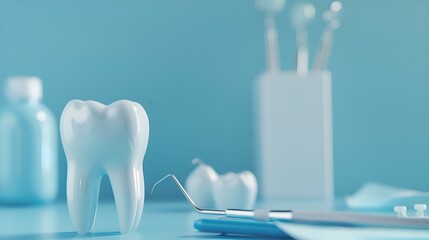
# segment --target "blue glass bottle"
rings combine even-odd
[[[36,77],[21,76],[8,78],[5,85],[5,100],[0,107],[0,203],[13,204],[31,204],[51,202],[56,198],[58,189],[57,134],[56,121],[51,111],[41,102],[43,93],[41,80]]]

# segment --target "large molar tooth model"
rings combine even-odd
[[[120,232],[124,234],[136,229],[139,225],[144,203],[144,182],[142,165],[148,142],[149,132],[149,122],[146,112],[140,104],[125,100],[117,101],[107,106],[95,101],[88,101],[72,100],[66,106],[62,114],[60,124],[60,132],[68,164],[67,181],[67,203],[72,222],[80,235],[90,232],[94,224],[98,201],[99,190],[102,177],[106,175],[109,177],[113,191],[120,224]]]

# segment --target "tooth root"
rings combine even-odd
[[[137,206],[137,208],[135,217],[134,222],[134,226],[132,227],[132,231],[135,231],[138,227],[141,219],[144,203],[144,197],[140,197],[142,198],[138,199]],[[139,174],[138,172],[139,178],[143,180],[143,175],[141,171]],[[142,184],[141,191],[143,194],[144,196],[144,184],[143,186]],[[141,182],[143,182],[142,180]]]
[[[124,234],[129,232],[132,230],[137,228],[142,214],[144,199],[144,190],[143,173],[142,167],[129,166],[127,167],[119,167],[115,166],[111,171],[108,171],[109,178],[112,185],[120,226],[120,232]]]
[[[85,234],[91,231],[93,226],[97,209],[99,192],[101,180],[101,175],[92,169],[88,168],[87,166],[81,167],[75,162],[69,162],[68,166],[67,183],[67,197],[68,207],[72,222],[79,234]]]

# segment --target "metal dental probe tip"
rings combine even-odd
[[[292,218],[292,214],[290,210],[282,211],[272,211],[264,209],[251,210],[237,209],[204,209],[197,206],[181,184],[175,176],[171,174],[168,174],[154,184],[151,193],[152,194],[156,186],[167,178],[171,177],[195,211],[202,214],[221,215],[228,217],[238,218],[253,219],[261,221],[265,221],[279,219],[289,220]]]

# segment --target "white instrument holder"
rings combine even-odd
[[[323,200],[331,204],[333,197],[333,153],[332,120],[332,94],[331,75],[329,71],[321,71],[319,72],[310,72],[304,75],[298,75],[294,72],[263,73],[257,80],[255,85],[256,105],[256,119],[259,162],[259,180],[261,187],[261,194],[264,199],[282,199],[286,198]]]

